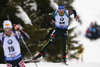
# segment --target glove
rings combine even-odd
[[[78,14],[75,18],[76,21],[78,21]]]
[[[54,23],[55,23],[52,19],[51,21]]]
[[[14,28],[15,30],[19,30],[19,25],[15,24],[14,23]]]

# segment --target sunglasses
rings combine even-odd
[[[4,29],[4,31],[10,31],[12,29],[10,28],[8,29]]]
[[[59,9],[59,11],[64,11],[64,9]]]

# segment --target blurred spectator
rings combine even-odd
[[[95,20],[94,26],[98,26],[96,21]]]
[[[86,31],[86,37],[92,40],[92,39],[96,39],[100,37],[100,27],[95,20],[95,23],[91,22],[90,26]]]
[[[86,30],[86,37],[91,38],[92,35],[91,34],[89,28]]]
[[[93,22],[91,22],[90,27],[93,27],[94,26]]]
[[[99,38],[100,36],[100,26],[97,26],[98,34]]]

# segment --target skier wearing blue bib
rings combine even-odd
[[[18,25],[14,25],[14,29],[19,31],[14,31],[13,32],[12,27],[13,29],[11,21],[7,20],[6,19],[3,23],[3,28],[5,32],[1,33],[0,34],[0,39],[2,43],[2,45],[4,52],[5,60],[7,64],[7,67],[16,67],[14,66],[21,67],[25,67],[24,62],[22,58],[22,56],[20,48],[20,44],[19,39],[21,36],[26,40],[30,39],[28,38],[30,37],[26,34],[28,33],[23,32],[25,31],[20,30]]]
[[[40,57],[41,57],[44,52],[45,51],[46,51],[49,46],[54,42],[57,37],[61,36],[63,43],[63,54],[62,59],[63,57],[63,62],[66,63],[66,56],[67,52],[66,48],[67,48],[66,42],[68,33],[67,31],[69,23],[69,19],[70,15],[74,14],[74,17],[77,21],[78,19],[78,17],[75,10],[70,10],[72,11],[65,10],[65,6],[63,5],[59,5],[58,7],[58,11],[57,9],[54,13],[50,14],[52,15],[52,22],[55,23],[55,29],[52,33],[50,37],[50,39],[48,43],[43,46],[43,47],[37,56],[36,56],[32,59],[35,60]]]

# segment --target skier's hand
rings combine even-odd
[[[76,21],[78,21],[78,14],[75,18]]]
[[[14,23],[14,28],[15,30],[19,30],[19,25],[15,24]]]
[[[55,23],[52,19],[51,21],[54,23]]]

